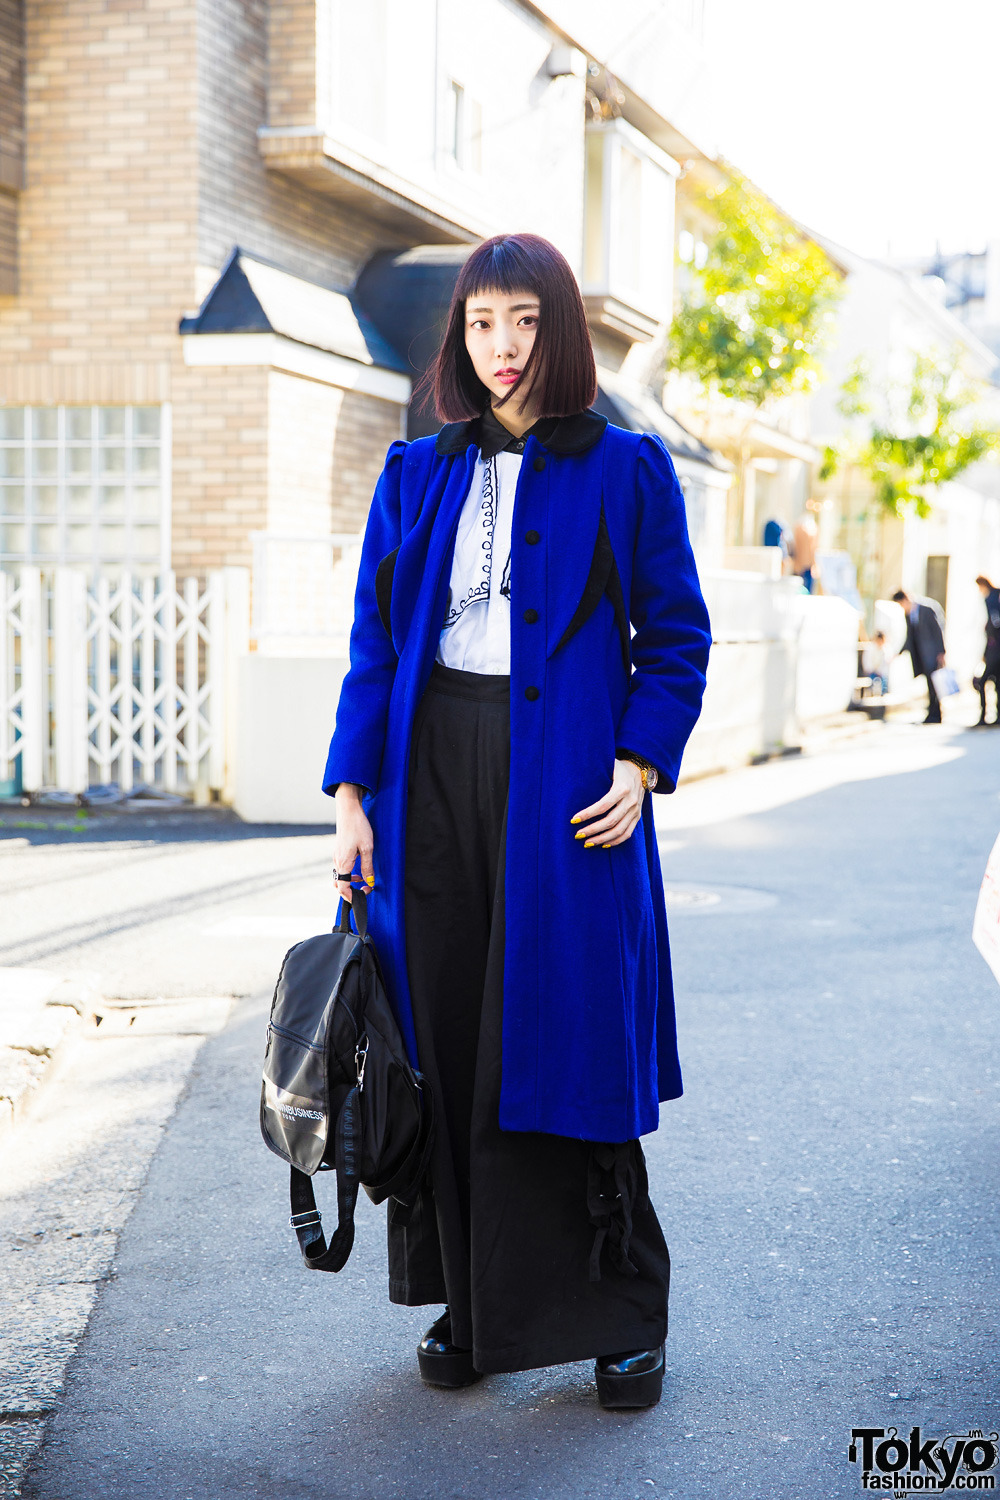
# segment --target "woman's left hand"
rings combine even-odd
[[[585,841],[585,848],[598,843],[603,849],[625,842],[630,836],[640,820],[644,790],[639,767],[632,761],[615,759],[613,781],[609,791],[600,801],[578,812],[570,821],[575,824],[591,819],[590,823],[575,834],[576,839]]]

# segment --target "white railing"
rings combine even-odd
[[[316,535],[252,532],[253,558],[253,600],[252,633],[258,652],[268,655],[306,655],[347,656],[362,539],[360,534],[339,533]]]
[[[45,690],[43,600],[42,576],[38,568],[25,566],[18,577],[0,571],[0,780],[12,779],[16,765],[20,763],[22,784],[33,789],[42,784],[44,749],[48,736],[48,705]]]
[[[127,573],[90,580],[82,572],[62,567],[47,576],[23,566],[18,576],[0,575],[0,599],[3,603],[0,654],[0,778],[11,776],[19,757],[22,789],[33,792],[48,784],[71,794],[114,782],[124,794],[141,784],[173,792],[205,788],[226,793],[234,724],[232,693],[237,657],[247,649],[249,580],[245,569],[227,569],[198,579],[177,580],[172,573],[137,580]]]

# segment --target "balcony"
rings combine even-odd
[[[679,170],[678,164],[622,119],[589,123],[586,133],[585,220],[582,292],[591,326],[625,345],[650,341],[670,316],[672,293],[674,182]]]
[[[391,235],[427,243],[475,243],[495,232],[495,227],[344,141],[317,126],[267,126],[258,128],[258,149],[268,169],[284,173],[307,188],[332,199],[376,222]]]

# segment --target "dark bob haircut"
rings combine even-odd
[[[436,360],[421,385],[432,386],[436,416],[443,421],[458,421],[481,415],[492,396],[476,374],[465,345],[465,305],[468,297],[483,293],[533,293],[540,302],[539,328],[520,380],[496,405],[503,406],[517,390],[520,399],[531,397],[537,417],[570,415],[590,407],[597,395],[596,367],[582,297],[572,270],[560,250],[538,235],[526,233],[497,235],[475,248],[463,265],[452,296],[445,333]]]

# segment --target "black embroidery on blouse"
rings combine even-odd
[[[499,592],[503,596],[509,600],[511,596],[511,557],[509,553],[503,570]]]
[[[489,600],[492,568],[493,537],[498,506],[499,488],[495,455],[484,466],[481,508],[487,532],[482,542],[483,560],[483,575],[479,580],[470,585],[465,595],[455,605],[449,593],[448,607],[442,629],[447,629],[456,623],[470,605],[476,602]]]

